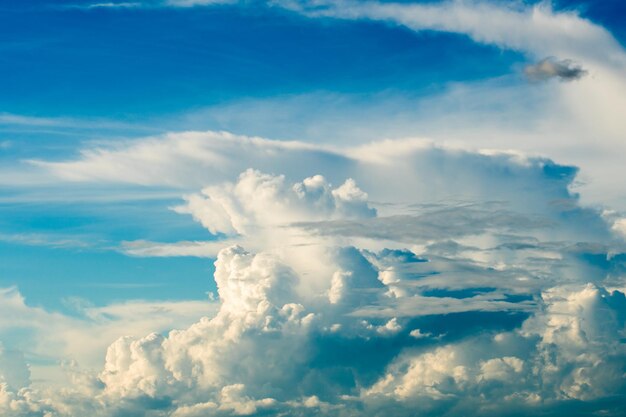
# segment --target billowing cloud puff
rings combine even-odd
[[[238,183],[206,188],[199,194],[195,194],[187,197],[187,204],[176,208],[178,213],[189,213],[213,234],[238,234],[245,235],[253,233],[253,228],[258,227],[269,228],[301,221],[322,220],[338,218],[349,218],[372,217],[377,212],[367,205],[367,194],[360,190],[352,179],[348,179],[343,185],[333,189],[323,176],[315,175],[291,186],[286,185],[285,176],[275,176],[248,169],[240,175]]]
[[[400,357],[389,367],[387,373],[371,387],[363,391],[363,395],[372,403],[391,401],[409,406],[420,404],[420,397],[441,402],[425,401],[433,410],[445,403],[445,408],[452,410],[481,410],[479,414],[510,413],[516,408],[528,411],[553,408],[557,402],[591,401],[616,395],[623,395],[626,348],[621,341],[624,331],[624,293],[610,292],[590,284],[584,286],[552,288],[543,294],[542,309],[526,321],[520,329],[514,331],[474,337],[425,352],[409,353]],[[608,415],[617,415],[609,402],[605,411]]]
[[[149,407],[158,415],[186,416],[241,415],[287,413],[297,415],[377,415],[381,407],[393,407],[398,415],[411,415],[418,406],[424,415],[508,414],[512,409],[545,410],[570,401],[594,401],[623,393],[626,349],[622,342],[626,317],[626,299],[621,291],[609,291],[594,284],[556,286],[542,291],[532,312],[513,318],[510,311],[487,313],[479,304],[462,314],[436,313],[423,320],[412,318],[383,320],[349,314],[363,303],[385,303],[387,287],[375,277],[382,271],[355,250],[337,252],[334,260],[344,268],[329,277],[315,277],[327,280],[328,291],[306,301],[295,292],[297,281],[303,279],[273,254],[252,254],[237,246],[222,249],[217,258],[215,276],[222,306],[214,318],[205,318],[185,330],[173,331],[166,336],[151,334],[142,338],[121,338],[109,347],[103,372],[97,377],[103,386],[96,389],[96,415],[109,415],[113,409],[122,416]],[[383,252],[376,256],[393,258],[395,262],[425,262],[407,258],[407,254]],[[368,267],[375,274],[367,281]]]

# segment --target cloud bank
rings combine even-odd
[[[69,184],[125,183],[155,187],[176,187],[186,194],[172,210],[192,218],[207,230],[206,242],[126,242],[122,249],[135,256],[214,256],[219,310],[177,330],[122,337],[108,346],[103,367],[92,371],[75,363],[65,368],[71,383],[64,389],[42,388],[28,382],[23,369],[0,368],[3,376],[0,409],[6,416],[141,415],[166,416],[273,415],[375,416],[393,409],[394,415],[486,415],[619,413],[624,387],[626,299],[624,295],[626,264],[619,216],[583,208],[570,188],[578,170],[546,159],[512,152],[476,151],[437,146],[425,141],[387,141],[349,148],[331,148],[212,132],[187,132],[86,151],[76,160],[56,162],[37,161],[35,165]],[[17,299],[15,309],[30,311]]]

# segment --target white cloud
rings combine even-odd
[[[481,82],[450,85],[445,94],[424,99],[388,94],[357,98],[343,95],[316,93],[310,96],[277,98],[257,101],[246,100],[209,109],[185,120],[185,126],[197,119],[213,121],[209,125],[276,137],[305,137],[333,142],[339,137],[355,142],[384,136],[393,137],[429,136],[439,143],[462,143],[475,148],[518,149],[546,155],[575,164],[583,169],[583,197],[589,203],[618,205],[619,210],[626,207],[626,197],[613,186],[616,180],[624,177],[620,155],[625,151],[622,138],[626,125],[620,111],[626,104],[625,54],[623,48],[606,29],[574,11],[555,10],[546,2],[530,4],[481,1],[451,1],[420,3],[403,3],[348,1],[276,1],[271,6],[283,7],[313,18],[331,18],[354,20],[372,20],[406,27],[414,31],[433,30],[467,35],[476,42],[519,51],[533,61],[543,60],[541,64],[529,68],[544,68],[536,74],[568,73],[563,64],[573,60],[586,70],[588,76],[567,85],[521,86],[509,77]],[[220,2],[208,0],[172,0],[170,7],[207,6]],[[169,182],[177,182],[182,171],[192,170],[175,166]],[[31,122],[14,115],[2,115],[8,121]],[[37,123],[59,123],[54,120],[33,120]],[[227,179],[247,168],[250,164],[232,173]],[[273,171],[264,167],[254,167],[265,172]],[[153,7],[156,2],[141,3]],[[206,185],[200,181],[195,186]]]
[[[582,57],[603,60],[607,57],[623,64],[624,56],[618,42],[603,28],[581,17],[574,12],[554,12],[548,3],[539,3],[532,6],[484,1],[446,1],[426,4],[346,1],[339,2],[321,1],[285,1],[285,6],[312,17],[332,17],[351,20],[364,19],[384,21],[404,26],[416,31],[429,30],[466,34],[476,42],[498,45],[503,48],[522,51],[541,57],[552,55],[576,58]],[[596,49],[601,44],[605,49],[601,52]]]
[[[63,180],[81,182],[123,183],[154,186],[199,187],[210,185],[204,192],[216,194],[210,200],[222,210],[225,217],[213,216],[214,222],[221,218],[226,224],[211,227],[236,230],[237,218],[229,218],[237,207],[233,206],[239,199],[236,194],[246,195],[248,189],[263,186],[266,193],[257,194],[254,199],[272,198],[271,193],[284,182],[293,183],[311,175],[310,166],[323,173],[327,184],[340,184],[347,180],[345,187],[335,191],[335,203],[340,210],[358,206],[365,196],[352,189],[349,177],[367,191],[370,200],[391,203],[425,200],[490,198],[495,194],[506,200],[521,202],[546,198],[546,193],[553,193],[550,198],[568,198],[567,188],[576,172],[575,168],[559,166],[545,158],[526,156],[518,152],[476,152],[448,146],[440,146],[424,140],[391,140],[343,149],[335,149],[298,142],[285,142],[214,132],[187,132],[121,143],[111,148],[85,149],[80,159],[60,162],[32,161],[36,165]],[[210,188],[230,180],[249,168],[266,173],[269,177],[246,173],[234,188]],[[325,187],[316,183],[319,179],[312,178],[309,185],[301,184],[299,192],[308,192],[308,188]],[[532,182],[537,181],[537,190],[532,192],[520,185],[525,181]],[[278,166],[285,178],[272,174]],[[196,195],[194,202],[204,202],[206,198]],[[278,208],[282,202],[276,201],[274,208]],[[437,183],[445,183],[447,187],[439,187]],[[231,202],[229,193],[236,193]],[[503,175],[492,175],[498,171]]]
[[[275,229],[296,222],[340,218],[350,219],[373,217],[377,211],[367,206],[367,195],[357,187],[353,179],[349,179],[342,185],[334,189],[321,175],[306,178],[301,182],[291,185],[286,184],[285,177],[266,174],[252,170],[247,170],[240,175],[237,183],[205,188],[202,193],[188,196],[186,204],[175,208],[176,213],[190,214],[213,234],[244,235],[259,233],[255,228]]]
[[[609,293],[593,283],[581,288],[592,269],[569,245],[552,241],[557,237],[570,242],[604,239],[609,228],[598,212],[581,210],[567,190],[573,171],[548,162],[513,154],[469,152],[409,143],[406,149],[394,150],[389,143],[356,149],[345,160],[360,160],[382,174],[402,175],[402,164],[420,162],[431,170],[430,157],[464,173],[464,181],[488,183],[490,193],[499,186],[489,182],[491,172],[507,173],[507,202],[382,205],[379,213],[369,209],[369,196],[351,180],[334,189],[321,175],[290,184],[286,177],[245,170],[236,183],[215,184],[204,190],[197,205],[187,209],[212,232],[232,232],[261,251],[255,255],[236,245],[222,250],[217,255],[215,278],[220,298],[219,312],[180,331],[119,339],[109,347],[103,372],[88,379],[89,395],[98,401],[52,402],[57,410],[91,406],[95,415],[141,409],[150,401],[166,415],[183,416],[286,412],[355,413],[354,404],[360,404],[360,415],[373,415],[377,406],[392,401],[399,410],[411,410],[416,400],[423,401],[425,413],[457,406],[493,407],[497,410],[571,398],[591,400],[621,392],[617,374],[608,368],[626,359],[619,345],[626,309],[622,293]],[[219,241],[200,245],[184,242],[155,249],[149,241],[136,243],[147,254],[208,254]],[[152,306],[143,311],[133,305],[92,309],[85,314],[96,321],[112,317],[149,317]],[[432,325],[429,318],[456,314],[461,325]],[[445,175],[428,178],[439,186],[461,177]],[[353,375],[340,385],[335,380],[339,370]],[[512,328],[498,323],[507,317],[520,317]],[[477,325],[471,323],[471,314],[490,314]],[[411,240],[424,243],[411,250],[401,247]],[[358,346],[364,356],[343,355]],[[380,349],[380,343],[394,343],[398,349]],[[581,229],[576,216],[587,216]],[[375,190],[374,195],[386,196],[386,190]],[[477,196],[484,200],[483,189],[476,189]],[[595,270],[598,283],[606,277]],[[367,349],[377,353],[368,360]],[[613,353],[601,360],[601,352]],[[215,221],[216,209],[223,220]],[[368,250],[351,247],[364,244]],[[302,399],[316,397],[319,403]]]
[[[160,302],[130,301],[102,306],[94,306],[84,302],[75,302],[76,315],[70,316],[27,305],[20,293],[14,288],[0,289],[0,339],[5,341],[5,349],[9,349],[7,343],[11,340],[11,349],[17,352],[22,351],[28,360],[34,362],[31,367],[35,380],[43,380],[45,384],[60,385],[65,379],[60,373],[58,363],[64,360],[74,360],[87,369],[100,367],[104,353],[112,340],[124,335],[142,335],[152,331],[163,331],[187,326],[203,315],[213,315],[215,310],[214,305],[206,301]],[[16,339],[10,335],[17,331],[24,332],[24,336]]]
[[[245,237],[263,249],[254,255],[237,245],[222,250],[217,254],[215,277],[220,299],[218,313],[170,334],[137,334],[147,317],[154,329],[155,319],[167,305],[131,304],[84,309],[83,315],[99,325],[86,330],[78,320],[56,315],[53,332],[75,341],[96,330],[100,340],[111,336],[110,324],[124,322],[138,336],[120,338],[108,348],[104,370],[98,374],[74,372],[73,394],[37,391],[24,403],[28,410],[44,407],[60,415],[131,413],[151,407],[158,413],[174,416],[252,414],[259,412],[311,413],[375,415],[378,405],[393,402],[400,415],[413,409],[416,400],[422,401],[425,413],[456,407],[478,406],[504,411],[512,404],[526,406],[572,398],[588,401],[622,392],[618,374],[609,368],[626,360],[620,341],[626,315],[623,293],[610,293],[595,284],[580,287],[590,269],[579,268],[566,246],[545,241],[546,236],[502,210],[502,203],[441,203],[430,206],[395,205],[392,210],[430,216],[429,242],[461,238],[462,245],[448,248],[446,257],[437,255],[439,246],[423,245],[419,256],[409,249],[360,250],[349,245],[368,241],[344,235],[324,238],[306,233],[300,237],[322,246],[324,250],[274,250],[283,243],[285,223],[290,234],[301,228],[293,220],[352,221],[355,227],[373,220],[367,194],[350,181],[334,189],[316,175],[290,186],[286,178],[246,170],[236,184],[214,185],[204,198],[215,196],[218,189],[234,206]],[[508,182],[521,181],[519,189],[531,188],[530,195],[546,193],[535,200],[526,196],[512,206],[527,212],[541,212],[555,223],[548,236],[591,240],[605,224],[597,213],[586,213],[592,232],[577,227],[575,198],[565,205],[570,215],[550,217],[551,208],[542,205],[556,197],[567,197],[568,174],[563,180],[559,167],[528,159],[498,154],[473,156],[456,151],[449,155],[479,170],[478,162],[514,172]],[[33,316],[51,323],[50,313],[27,307],[17,293],[8,293],[5,309],[23,320],[12,325],[33,325]],[[419,242],[421,230],[409,228],[413,218],[404,216],[398,221],[408,226],[401,233],[390,228],[386,243],[406,240],[412,233]],[[384,147],[372,163],[381,168],[397,170],[398,164],[388,166],[385,159],[398,154]],[[358,202],[357,216],[336,209],[346,201]],[[534,249],[548,248],[561,256],[536,259]],[[452,323],[433,326],[432,318],[457,314]],[[191,315],[199,312],[187,304],[174,305],[162,317],[171,317],[176,308],[188,308]],[[7,391],[12,405],[22,396],[14,391]],[[461,231],[452,234],[437,215]],[[471,314],[489,314],[473,325]],[[55,340],[39,328],[41,340]],[[512,327],[506,317],[519,317]],[[278,240],[264,238],[276,232]],[[548,166],[548,179],[540,180]],[[374,228],[373,242],[380,237]],[[258,234],[259,225],[268,230]]]
[[[94,3],[85,7],[88,9],[99,9],[97,8],[111,9],[122,8],[120,9],[135,8],[142,7],[142,3],[136,2],[106,2],[104,3]]]
[[[620,218],[616,220],[615,220],[611,227],[612,230],[616,233],[622,237],[626,239],[626,218]]]
[[[128,255],[139,257],[172,257],[183,256],[200,257],[215,258],[217,254],[224,246],[228,246],[237,243],[235,240],[197,241],[187,241],[172,243],[153,242],[149,241],[140,240],[138,241],[128,241],[122,242],[121,251]]]
[[[461,415],[466,407],[475,411],[508,413],[507,409],[533,409],[539,401],[547,404],[556,400],[576,399],[589,401],[619,392],[625,387],[620,369],[626,358],[626,351],[619,341],[620,333],[615,333],[615,325],[623,329],[623,323],[616,316],[624,314],[623,293],[610,293],[589,284],[585,288],[557,287],[544,294],[545,310],[537,313],[525,323],[521,331],[499,333],[492,337],[476,336],[462,342],[437,348],[432,351],[399,357],[376,383],[362,393],[369,403],[377,403],[387,398],[410,407],[422,398],[430,400],[421,402],[427,415],[439,413],[443,411],[432,400],[439,400],[439,405],[450,411],[452,415]],[[605,357],[597,356],[600,351],[612,353]]]
[[[224,4],[230,4],[237,3],[239,0],[165,0],[165,5],[173,7],[183,7],[204,6],[208,6]]]

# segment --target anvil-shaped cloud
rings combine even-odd
[[[14,361],[1,360],[0,410],[7,416],[143,415],[168,416],[253,415],[379,415],[390,408],[398,415],[463,415],[576,414],[575,408],[617,415],[624,387],[626,300],[624,296],[625,246],[614,228],[621,220],[581,206],[570,188],[577,169],[523,154],[446,148],[421,141],[387,141],[354,148],[323,148],[296,142],[282,142],[211,132],[191,132],[130,142],[116,148],[88,150],[76,161],[36,163],[40,168],[67,182],[108,182],[203,189],[188,193],[174,211],[191,216],[208,230],[208,242],[128,242],[122,249],[136,256],[216,256],[214,278],[220,295],[218,312],[180,330],[119,339],[108,347],[104,368],[93,373],[72,365],[73,386],[59,390],[33,387]]]

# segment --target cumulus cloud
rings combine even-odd
[[[349,416],[404,415],[432,415],[597,414],[620,415],[624,392],[626,299],[624,295],[626,267],[623,242],[617,240],[625,231],[623,218],[583,208],[572,189],[578,168],[517,152],[461,149],[420,140],[386,141],[351,147],[323,146],[234,135],[223,132],[185,132],[85,149],[76,160],[30,162],[50,177],[77,183],[118,183],[178,189],[187,195],[174,210],[206,227],[212,241],[162,243],[146,241],[123,242],[121,250],[133,256],[198,256],[214,258],[219,303],[148,303],[139,301],[100,307],[80,305],[77,318],[29,306],[15,289],[0,292],[0,331],[29,330],[39,342],[0,348],[0,413],[9,416],[204,416],[264,414]],[[378,20],[411,28],[465,34],[479,42],[517,50],[537,59],[546,56],[568,56],[612,81],[602,84],[572,83],[567,93],[595,98],[615,89],[609,107],[620,110],[622,49],[607,31],[573,13],[556,13],[544,4],[511,7],[493,3],[448,2],[419,4],[363,2],[276,2],[307,16]],[[67,387],[46,389],[33,384],[23,357],[48,359],[77,358],[65,366]],[[571,62],[548,59],[526,69],[531,78],[579,79],[585,71]],[[24,119],[4,114],[4,123],[54,125],[57,121]],[[621,133],[621,115],[608,112],[610,131]],[[224,2],[173,0],[168,5],[184,7]],[[98,7],[118,7],[137,3],[102,3]]]
[[[252,170],[248,170],[240,175],[237,183],[203,189],[201,196],[197,194],[186,197],[186,205],[176,207],[175,212],[190,214],[213,234],[244,235],[255,233],[253,229],[259,227],[270,228],[305,220],[341,218],[365,218],[374,216],[377,211],[367,206],[367,194],[360,190],[351,178],[334,190],[322,175],[315,175],[290,186],[285,183],[285,177],[266,174]]]
[[[28,305],[20,292],[14,288],[1,288],[0,293],[0,339],[13,342],[0,349],[8,362],[19,364],[17,357],[22,353],[26,361],[31,363],[29,372],[33,373],[35,379],[54,386],[63,384],[67,378],[63,370],[58,368],[58,364],[63,361],[75,361],[87,369],[100,367],[108,345],[115,339],[124,335],[143,335],[151,331],[160,332],[183,326],[188,326],[203,315],[212,316],[215,311],[215,304],[205,301],[160,302],[156,301],[128,301],[102,306],[95,306],[84,300],[77,299],[71,300],[67,303],[73,314],[69,315]],[[10,336],[20,331],[23,336],[15,340]],[[22,383],[16,385],[18,390],[26,385]],[[5,363],[4,358],[0,363]]]
[[[622,237],[626,239],[626,218],[619,218],[613,223],[612,228],[613,231],[618,234]]]
[[[176,136],[92,154],[94,166],[75,161],[47,165],[54,172],[83,181],[103,180],[159,182],[160,173],[183,161],[210,167],[212,178],[202,176],[207,185],[199,192],[187,195],[175,210],[203,225],[215,240],[204,242],[185,242],[163,245],[152,242],[125,243],[125,250],[138,256],[216,256],[214,277],[220,298],[217,312],[173,331],[121,337],[108,347],[104,367],[99,371],[70,370],[74,382],[67,392],[5,389],[12,404],[23,404],[24,410],[43,410],[61,416],[89,413],[97,416],[151,413],[157,416],[203,416],[272,414],[307,415],[377,415],[392,408],[397,415],[412,415],[417,406],[424,415],[508,415],[514,410],[536,410],[557,416],[571,400],[584,401],[593,410],[603,410],[601,401],[624,394],[623,376],[626,303],[622,290],[626,258],[615,240],[606,214],[582,208],[569,188],[577,169],[516,153],[478,152],[433,146],[423,142],[386,142],[340,151],[210,133],[184,135],[194,143],[195,152],[178,152],[189,144]],[[157,149],[173,149],[168,158],[152,165],[152,175],[144,175],[142,158]],[[303,172],[313,157],[342,167],[325,175]],[[285,174],[266,173],[259,169],[296,158]],[[119,307],[91,309],[90,320],[107,320]],[[440,189],[464,191],[463,199],[437,199]],[[228,173],[253,160],[249,153],[258,155],[254,169],[245,169],[227,179]],[[114,157],[131,176],[125,177],[106,167]],[[237,163],[224,156],[234,149],[240,151]],[[181,184],[190,184],[199,179],[180,176]],[[15,306],[30,312],[18,299]],[[128,310],[145,317],[135,306]]]
[[[373,386],[362,392],[373,402],[385,399],[403,403],[416,403],[420,397],[443,400],[449,410],[459,406],[460,402],[473,402],[466,395],[472,392],[479,393],[484,398],[471,405],[491,415],[495,410],[493,402],[535,410],[538,404],[547,404],[560,400],[592,400],[622,392],[624,384],[622,371],[626,352],[623,345],[619,340],[623,332],[624,294],[620,292],[611,293],[590,284],[582,287],[557,287],[543,293],[543,308],[524,323],[521,329],[488,336],[472,337],[460,343],[450,344],[425,353],[408,354],[396,360]],[[601,351],[608,355],[603,357],[597,355]],[[434,409],[435,404],[426,402]]]
[[[570,81],[579,79],[587,74],[587,71],[570,60],[558,60],[554,58],[546,58],[533,65],[529,65],[524,68],[524,73],[529,80],[534,81],[543,81],[555,78],[564,81]]]
[[[605,289],[595,284],[561,285],[542,290],[537,307],[511,325],[505,312],[473,322],[469,312],[444,321],[450,313],[430,311],[431,316],[418,325],[424,330],[417,331],[411,319],[392,318],[384,321],[344,314],[358,304],[369,291],[374,296],[366,302],[384,302],[384,285],[378,281],[372,264],[365,264],[355,250],[334,258],[345,269],[330,277],[321,277],[332,290],[342,280],[341,297],[304,298],[296,292],[297,282],[308,277],[298,274],[274,254],[253,254],[235,245],[218,253],[215,276],[222,304],[214,318],[206,318],[184,330],[171,331],[167,336],[153,333],[143,337],[122,337],[108,348],[104,370],[97,376],[84,379],[82,391],[75,391],[72,402],[59,398],[45,404],[38,401],[36,395],[20,400],[28,410],[47,409],[61,415],[74,415],[76,410],[90,407],[93,415],[125,414],[150,409],[157,415],[187,416],[250,415],[263,412],[305,415],[377,415],[381,408],[392,407],[398,415],[411,415],[418,404],[423,415],[457,415],[510,414],[512,410],[549,410],[557,404],[573,400],[592,401],[623,393],[623,371],[626,355],[623,343],[626,303],[624,293]],[[366,280],[367,268],[373,268],[373,280]],[[347,273],[349,255],[353,274]],[[87,391],[93,398],[80,397]],[[485,327],[493,319],[493,328]],[[434,339],[433,330],[441,335]]]

